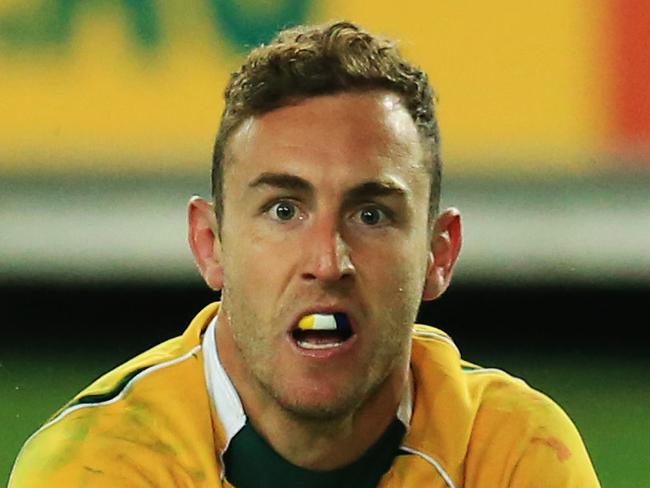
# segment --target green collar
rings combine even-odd
[[[331,487],[342,488],[355,488],[376,487],[384,473],[388,471],[398,451],[399,446],[405,433],[405,428],[401,421],[395,419],[376,443],[368,449],[360,459],[344,467],[329,471],[315,471],[299,467],[285,460],[247,423],[233,438],[224,456],[227,480],[238,488],[271,488],[275,487],[292,488],[327,488]]]

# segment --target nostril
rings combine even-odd
[[[303,273],[302,278],[307,281],[312,281],[317,279],[317,278],[314,274],[308,273]]]

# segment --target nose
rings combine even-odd
[[[331,283],[339,281],[354,274],[355,270],[350,255],[350,248],[342,236],[335,219],[325,219],[316,223],[306,237],[303,250],[307,257],[302,275],[304,279],[309,281],[314,280]]]

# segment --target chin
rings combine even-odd
[[[320,403],[310,402],[299,402],[294,401],[287,402],[282,405],[285,411],[289,413],[296,418],[302,420],[323,422],[324,421],[332,421],[344,418],[348,416],[356,410],[357,402],[324,402]]]
[[[362,402],[361,396],[352,392],[346,392],[346,395],[338,389],[330,388],[325,389],[321,386],[315,388],[312,386],[286,392],[282,395],[274,394],[275,399],[284,410],[299,419],[324,421],[329,420],[335,420],[347,416],[355,411]]]

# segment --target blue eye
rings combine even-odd
[[[297,210],[295,205],[289,202],[285,201],[281,201],[276,203],[270,207],[269,211],[270,211],[272,217],[282,221],[287,221],[291,220],[296,216]]]

